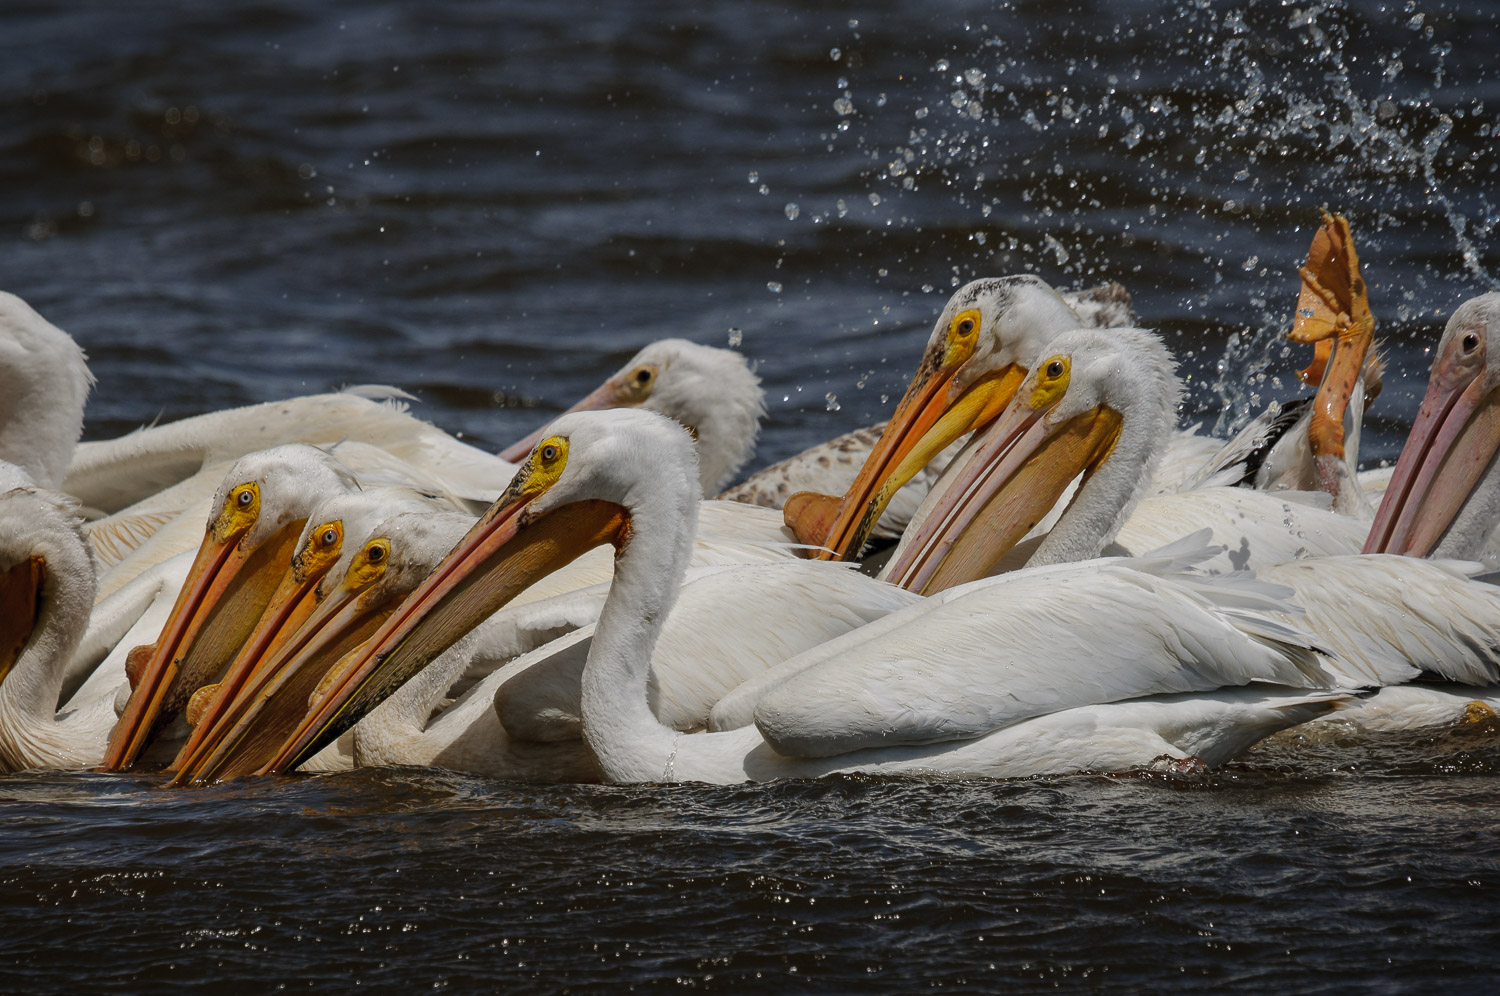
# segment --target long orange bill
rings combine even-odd
[[[276,747],[308,708],[309,699],[334,665],[346,654],[365,643],[397,607],[399,595],[381,597],[372,592],[340,591],[330,595],[280,651],[252,674],[212,729],[206,730],[201,745],[179,768],[174,784],[184,784],[249,773]]]
[[[940,481],[941,497],[886,573],[885,579],[917,593],[931,594],[986,575],[992,567],[1044,517],[1079,473],[1092,474],[1113,449],[1122,423],[1114,409],[1102,406],[1053,426],[1045,417],[1048,409],[1034,409],[1018,398],[1003,416],[973,442],[966,461],[951,481]]]
[[[1364,551],[1427,557],[1440,543],[1500,448],[1500,405],[1495,404],[1497,384],[1461,356],[1446,355],[1436,361],[1431,380],[1365,544]]]
[[[1302,280],[1294,325],[1287,337],[1293,342],[1315,345],[1314,361],[1300,375],[1306,383],[1318,385],[1309,432],[1309,442],[1321,488],[1337,498],[1341,485],[1341,472],[1344,459],[1345,417],[1348,402],[1364,372],[1366,355],[1372,343],[1375,325],[1347,218],[1324,212],[1322,225],[1314,237],[1306,265],[1300,271]]]
[[[180,770],[191,762],[207,738],[232,708],[238,694],[252,678],[255,672],[297,633],[317,607],[316,586],[332,564],[332,559],[322,559],[309,569],[303,567],[303,558],[299,555],[286,572],[252,633],[196,717],[192,733],[168,770]],[[204,686],[197,694],[209,692],[211,686]]]
[[[160,636],[141,671],[123,716],[114,726],[100,770],[113,772],[131,767],[157,730],[186,706],[188,699],[200,686],[214,681],[250,636],[271,599],[305,521],[297,520],[281,527],[263,543],[248,551],[239,537],[218,538],[210,527]]]
[[[849,489],[840,498],[806,491],[793,494],[784,505],[784,520],[801,542],[820,548],[808,554],[811,559],[842,560],[857,557],[895,494],[955,439],[992,420],[1008,403],[1028,371],[1014,364],[984,376],[962,389],[953,383],[960,364],[943,365],[943,349],[930,346],[912,382]]]

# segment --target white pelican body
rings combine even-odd
[[[597,779],[591,756],[581,742],[580,683],[595,628],[592,622],[493,671],[429,723],[427,718],[467,661],[494,653],[485,645],[494,640],[493,623],[482,624],[353,728],[354,755],[359,764],[427,764],[517,780],[574,780],[569,774],[578,764]],[[650,694],[653,712],[660,722],[683,731],[704,728],[714,704],[727,692],[771,667],[920,599],[843,567],[798,561],[773,564],[691,569],[651,657]],[[555,631],[555,620],[545,613],[546,603],[532,603],[531,625],[541,632]],[[608,584],[589,592],[602,606]]]
[[[1197,760],[1211,767],[1227,762],[1263,738],[1344,707],[1351,699],[1344,691],[1302,692],[1250,686],[1195,694],[1163,695],[1076,707],[1023,720],[970,740],[871,748],[824,758],[788,757],[773,750],[755,727],[663,739],[651,749],[644,744],[633,745],[614,770],[604,769],[610,781],[723,783],[858,773],[882,775],[1009,778],[1088,772],[1114,772],[1150,768],[1165,760]]]

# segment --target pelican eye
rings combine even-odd
[[[1466,353],[1471,352],[1479,345],[1479,338],[1477,334],[1473,332],[1469,332],[1463,337],[1462,344],[1462,348]]]
[[[652,378],[652,374],[649,368],[642,367],[635,373],[635,380],[638,384],[643,385],[649,383]]]
[[[384,559],[387,550],[382,546],[372,544],[366,551],[367,560],[372,563],[377,563]]]
[[[1056,378],[1062,376],[1063,372],[1063,364],[1059,360],[1054,360],[1046,366],[1046,375],[1051,378]]]
[[[957,325],[956,330],[957,334],[961,336],[966,336],[971,334],[975,328],[974,320],[966,318]]]
[[[543,461],[550,462],[556,459],[558,455],[558,448],[553,444],[547,444],[540,449],[539,454]]]
[[[321,536],[321,540],[324,545],[332,545],[338,540],[338,533],[333,529],[328,529],[323,532]]]
[[[247,488],[238,492],[235,500],[240,507],[245,508],[249,507],[253,501],[253,492]]]

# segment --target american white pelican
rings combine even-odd
[[[567,411],[636,407],[661,413],[687,427],[697,441],[703,497],[711,497],[748,461],[754,449],[760,420],[765,415],[764,390],[741,353],[674,338],[659,340],[644,347],[630,361]],[[527,454],[548,431],[546,424],[501,453],[503,459],[514,462]]]
[[[1318,686],[1327,683],[1320,655],[1296,632],[1256,611],[1280,603],[1251,581],[1172,577],[1105,563],[1054,568],[1043,583],[1032,572],[910,606],[777,667],[785,679],[760,698],[755,727],[726,733],[683,733],[662,724],[653,711],[648,686],[651,657],[690,561],[698,479],[689,439],[669,422],[644,412],[570,414],[557,421],[496,505],[357,655],[353,655],[268,770],[294,766],[373,700],[370,692],[395,686],[428,663],[483,616],[471,593],[494,599],[521,588],[536,569],[591,544],[610,543],[617,549],[615,576],[588,650],[581,691],[583,734],[611,781],[739,780],[840,770],[950,770],[961,771],[1076,770],[1119,761],[1118,740],[1077,742],[1060,768],[1030,768],[1014,732],[994,732],[1024,720],[1077,730],[1084,721],[1060,711],[1074,705],[1259,681]],[[1100,666],[1101,646],[1035,609],[1057,583],[1071,583],[1090,617],[1117,620],[1107,639],[1111,664]],[[1215,739],[1184,712],[1180,734],[1203,746]],[[918,639],[925,625],[959,646]],[[1149,764],[1164,741],[1145,736],[1155,752],[1133,762]],[[965,624],[957,630],[933,608],[946,609]],[[1337,694],[1322,697],[1314,712],[1329,708]],[[1224,730],[1238,744],[1246,737]]]
[[[0,772],[32,768],[76,768],[97,761],[114,720],[112,701],[96,699],[75,708],[58,709],[67,666],[86,627],[93,599],[94,571],[79,528],[76,504],[55,492],[19,483],[26,478],[0,463]]]

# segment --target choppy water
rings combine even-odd
[[[86,434],[106,437],[147,421],[355,383],[392,382],[420,395],[422,414],[485,445],[510,442],[659,335],[726,344],[735,329],[771,391],[763,461],[880,417],[898,393],[947,291],[970,276],[1031,269],[1060,284],[1118,278],[1132,288],[1144,322],[1166,332],[1193,379],[1187,414],[1219,424],[1296,389],[1279,341],[1319,205],[1350,215],[1392,367],[1365,445],[1371,460],[1394,454],[1425,384],[1425,351],[1455,303],[1497,283],[1500,13],[1477,4],[857,4],[832,13],[814,4],[349,3],[7,4],[0,12],[0,287],[19,293],[85,344],[98,378]],[[0,978],[27,989],[317,980],[404,989],[441,983],[542,989],[745,984],[768,990],[1040,987],[1397,989],[1489,973],[1496,939],[1495,739],[1484,731],[1355,747],[1277,748],[1203,782],[1088,778],[1017,784],[908,784],[851,780],[738,789],[535,789],[403,769],[170,793],[145,780],[39,775],[2,779]]]

